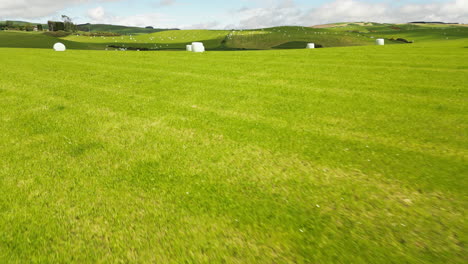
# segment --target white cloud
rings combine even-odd
[[[341,21],[352,21],[371,20],[380,17],[384,16],[389,8],[388,4],[376,3],[369,3],[351,0],[338,0],[328,4],[326,4],[320,7],[315,10],[310,11],[310,13],[305,16],[304,20],[312,19],[319,20],[317,19],[328,21],[326,22]]]
[[[137,26],[141,27],[148,26],[153,26],[159,28],[172,28],[171,23],[175,22],[167,16],[163,14],[159,13],[148,13],[146,14],[141,14],[125,17],[112,17],[109,21],[113,24],[117,24],[121,23],[123,25]]]
[[[85,3],[89,4],[96,3],[97,7],[88,10],[86,19],[79,17],[80,22],[105,23],[110,23],[122,25],[188,28],[255,28],[285,25],[296,25],[309,26],[328,23],[354,21],[391,22],[406,22],[420,20],[468,23],[468,0],[447,0],[443,2],[428,3],[424,4],[406,3],[402,1],[382,1],[377,3],[364,0],[330,0],[325,3],[314,8],[308,9],[292,0],[253,0],[245,1],[246,4],[256,3],[254,8],[245,7],[238,10],[214,14],[208,17],[202,15],[200,20],[187,21],[186,17],[174,19],[165,14],[153,12],[123,16],[115,16],[100,7],[98,3],[125,0],[0,0],[0,19],[29,19],[49,17],[60,15],[59,11],[67,7],[71,7]],[[153,1],[158,7],[177,4],[184,5],[177,0],[157,0]],[[177,9],[173,15],[177,16]]]
[[[412,4],[404,6],[399,10],[401,15],[408,16],[413,16],[417,17],[414,20],[435,20],[449,22],[460,22],[464,23],[468,22],[468,0],[458,0],[454,1],[451,1],[447,3],[431,4],[422,4],[418,5]]]
[[[90,18],[97,21],[102,20],[105,16],[105,12],[104,8],[99,6],[95,8],[89,9],[87,13],[89,18]]]
[[[291,0],[275,1],[272,7],[256,8],[243,8],[236,11],[234,15],[239,18],[238,22],[233,26],[239,28],[252,28],[267,27],[285,25],[298,25],[309,26],[337,22],[360,21],[385,22],[390,22],[401,23],[419,20],[432,21],[457,22],[468,23],[468,0],[450,0],[443,3],[421,4],[405,4],[398,6],[387,3],[373,3],[360,0],[336,0],[308,10],[296,4]],[[233,27],[232,24],[227,27]]]
[[[160,0],[158,4],[158,6],[170,6],[176,4],[176,0]]]
[[[380,3],[373,3],[361,0],[334,0],[311,9],[306,9],[302,6],[297,5],[294,0],[256,0],[259,5],[269,7],[262,7],[250,8],[246,7],[220,15],[216,18],[212,18],[208,21],[194,21],[190,24],[179,24],[176,19],[172,19],[160,13],[154,13],[119,17],[107,16],[101,20],[112,23],[142,26],[152,25],[158,27],[190,29],[217,29],[246,28],[257,28],[287,25],[296,25],[309,26],[336,22],[361,21],[384,22],[408,22],[418,20],[456,22],[468,22],[468,0],[451,0],[445,3],[423,4],[413,4],[393,5],[388,2]]]
[[[213,29],[223,27],[225,26],[220,23],[221,22],[216,21],[212,21],[210,22],[202,23],[187,25],[181,25],[177,26],[177,28],[186,29]]]
[[[37,18],[54,15],[57,12],[67,7],[73,6],[79,4],[94,2],[104,2],[121,1],[119,0],[0,0],[0,19],[17,18],[21,18],[28,19]]]
[[[163,14],[159,13],[152,13],[140,14],[128,16],[119,16],[108,13],[103,7],[97,7],[88,10],[87,15],[91,19],[90,23],[110,24],[119,25],[134,26],[141,27],[150,26],[154,26],[160,28],[169,28],[174,27],[170,25],[175,21]]]
[[[55,12],[63,8],[68,5],[77,3],[84,2],[83,0],[74,0],[66,2],[61,1],[45,0],[22,0],[18,1],[6,0],[0,0],[0,17],[11,18],[17,17],[28,18],[33,18],[45,16],[50,15]]]

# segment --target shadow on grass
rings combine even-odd
[[[191,45],[192,41],[191,42],[175,43],[168,44],[162,43],[104,43],[104,48],[111,49],[115,49],[117,50],[124,49],[128,51],[182,51],[186,50],[186,45]],[[207,51],[235,51],[258,50],[263,50],[261,49],[239,48],[228,47],[221,43],[217,45],[215,44],[209,44],[214,40],[198,40],[192,42],[196,42],[209,43],[205,45]]]

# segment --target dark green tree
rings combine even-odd
[[[77,30],[76,26],[72,21],[72,20],[69,16],[65,15],[63,15],[61,16],[64,24],[64,31],[69,32],[75,32]]]
[[[9,29],[13,29],[14,28],[13,24],[14,25],[12,21],[6,21],[6,28]]]
[[[34,30],[34,26],[30,24],[28,24],[24,26],[25,30],[28,31],[33,31]]]
[[[65,31],[65,23],[63,22],[48,21],[49,32],[50,31]]]
[[[49,31],[55,31],[55,22],[51,21],[49,21],[47,22]]]

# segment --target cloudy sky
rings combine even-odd
[[[0,20],[24,20],[36,22],[44,22],[50,19],[59,20],[61,14],[69,15],[76,23],[102,23],[135,26],[152,26],[162,28],[211,28],[215,29],[234,28],[254,28],[284,25],[296,25],[309,26],[334,22],[357,21],[390,22],[406,22],[420,20],[468,23],[468,0],[200,0],[60,0],[0,0]]]

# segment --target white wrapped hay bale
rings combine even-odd
[[[192,49],[192,45],[186,45],[186,50],[190,52],[194,51]]]
[[[62,43],[58,42],[59,43],[55,43],[53,47],[54,50],[57,51],[64,51],[66,50],[66,46]]]
[[[315,44],[313,43],[308,43],[306,48],[309,49],[315,49]]]
[[[385,45],[385,40],[381,38],[376,40],[376,45]]]
[[[193,42],[192,45],[192,51],[195,52],[205,52],[205,48],[203,44],[204,43],[198,42]]]

